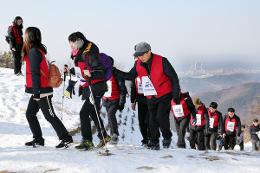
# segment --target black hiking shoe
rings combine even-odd
[[[147,148],[148,148],[148,142],[149,144],[148,140],[143,139],[141,142],[142,143],[141,146]]]
[[[150,141],[147,146],[149,148],[147,149],[155,150],[159,150],[160,149],[160,145],[159,142],[154,142]]]
[[[163,148],[169,148],[171,144],[171,141],[173,140],[169,139],[165,139],[161,142],[163,143]]]
[[[73,140],[71,136],[66,139],[62,139],[60,143],[55,147],[59,149],[65,148],[68,148],[69,147],[72,142],[73,144]]]
[[[118,135],[117,134],[113,134],[111,138],[110,144],[114,145],[118,144],[119,140]]]
[[[93,142],[87,140],[83,140],[85,141],[82,141],[79,145],[75,146],[76,149],[81,150],[93,150],[94,149],[94,145]]]
[[[25,146],[34,146],[32,147],[40,146],[44,146],[44,139],[42,138],[34,138],[33,140],[25,143]]]

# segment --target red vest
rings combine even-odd
[[[200,114],[201,116],[201,124],[200,125],[196,125],[196,126],[201,127],[205,126],[205,121],[206,123],[205,116],[205,112],[207,111],[204,105],[202,105],[197,109],[197,113],[195,114]],[[192,122],[194,118],[193,117],[192,115],[190,119],[190,123],[192,126]]]
[[[41,70],[40,79],[40,88],[45,88],[50,87],[48,83],[48,77],[49,71],[49,67],[46,59],[45,54],[42,50],[38,49],[41,53],[42,57],[42,60],[40,64],[40,72]],[[24,56],[24,60],[26,64],[26,87],[28,88],[32,88],[32,75],[30,67],[30,60],[28,56]],[[43,72],[46,75],[42,75]]]
[[[237,120],[234,118],[236,117],[230,118],[228,115],[224,123],[225,127],[225,131],[228,132],[232,132],[230,131],[228,130],[227,127],[228,122],[234,122],[235,123],[234,127],[234,131],[233,132],[235,132],[237,128],[238,124]]]
[[[170,80],[169,77],[164,74],[163,70],[162,57],[159,55],[153,54],[153,58],[151,64],[150,79],[157,93],[156,98],[159,98],[163,96],[172,92],[172,85]],[[139,77],[141,78],[144,76],[148,76],[148,74],[145,68],[141,64],[141,62],[138,58],[136,66],[136,71]],[[149,99],[151,99],[153,97],[151,96],[145,96]]]
[[[190,111],[185,100],[185,98],[182,93],[180,99],[180,104],[181,104],[183,108],[184,116],[182,117],[176,117],[174,113],[173,111],[173,113],[174,117],[178,119],[179,118],[185,118],[189,117],[191,112]],[[176,105],[176,104],[172,98],[171,105],[172,106]]]
[[[120,90],[116,79],[113,74],[110,79],[109,78],[108,82],[111,82],[112,91],[111,92],[111,96],[109,97],[104,96],[103,98],[110,100],[116,100],[120,98]]]
[[[81,71],[81,75],[86,79],[86,82],[88,79],[88,77],[85,77],[84,72],[84,70],[88,70],[90,71],[92,70],[89,66],[87,62],[89,62],[89,55],[87,54],[85,58],[86,58],[85,61],[79,61],[78,63],[78,67],[79,67]],[[93,79],[95,80],[91,80],[91,84],[94,84],[104,81],[104,79],[99,79],[97,80]],[[88,82],[87,81],[82,87],[85,88],[89,86]]]
[[[212,113],[208,110],[209,119],[212,118],[214,119],[213,128],[217,128],[218,126],[219,120],[219,116],[220,116],[217,112],[216,110],[214,113]]]
[[[12,29],[13,35],[15,39],[16,43],[16,44],[21,45],[22,43],[22,39],[19,33],[18,29],[16,25],[14,25],[10,27],[12,27]]]

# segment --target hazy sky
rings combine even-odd
[[[133,49],[135,44],[142,41],[146,41],[151,44],[153,52],[166,56],[172,62],[178,65],[190,62],[199,61],[229,60],[242,60],[259,62],[260,54],[260,0],[178,0],[136,0],[126,1],[120,0],[94,1],[82,0],[78,1],[64,0],[46,0],[42,1],[32,0],[13,0],[12,2],[5,0],[1,0],[0,5],[0,51],[4,51],[8,50],[8,46],[5,42],[4,36],[6,35],[7,28],[11,23],[15,16],[19,15],[23,17],[24,21],[24,27],[32,26],[36,26],[41,29],[43,37],[43,41],[46,45],[51,56],[52,56],[61,63],[68,61],[70,51],[67,39],[68,35],[75,31],[80,31],[84,33],[88,39],[96,43],[99,47],[101,51],[107,53],[113,57],[117,63],[127,68],[131,67],[133,63]]]

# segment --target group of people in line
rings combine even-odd
[[[133,59],[134,65],[129,72],[124,72],[113,66],[114,62],[112,57],[100,52],[98,47],[94,42],[87,40],[85,36],[80,32],[74,32],[68,36],[68,42],[71,48],[71,58],[74,63],[74,67],[68,68],[68,65],[64,70],[64,76],[70,76],[67,87],[64,93],[65,97],[72,98],[76,83],[79,82],[79,89],[78,94],[84,102],[79,112],[81,125],[81,131],[82,139],[79,145],[75,146],[76,149],[91,150],[94,148],[91,126],[91,119],[94,123],[100,140],[96,147],[103,147],[108,143],[117,144],[119,139],[119,134],[116,116],[116,111],[123,111],[126,100],[127,88],[126,90],[125,80],[131,81],[131,107],[135,111],[137,106],[140,131],[142,135],[141,145],[152,150],[158,150],[161,148],[160,143],[160,138],[162,135],[162,148],[170,148],[172,141],[172,135],[169,116],[172,111],[178,137],[177,144],[177,148],[186,148],[185,136],[187,128],[190,131],[189,140],[191,149],[206,150],[211,150],[222,149],[217,146],[224,146],[225,149],[234,149],[236,143],[240,138],[240,146],[243,150],[243,135],[240,119],[235,113],[235,108],[228,108],[227,113],[224,117],[218,110],[218,103],[212,102],[208,107],[197,97],[191,98],[188,92],[182,92],[179,83],[179,79],[177,74],[169,61],[163,56],[153,53],[149,44],[144,41],[135,45]],[[47,50],[43,44],[40,30],[36,27],[29,27],[25,30],[24,39],[22,30],[23,26],[23,19],[18,15],[14,20],[13,25],[8,28],[8,33],[7,40],[13,55],[15,64],[14,73],[21,76],[21,60],[25,62],[26,87],[25,92],[31,94],[26,112],[26,116],[33,136],[33,140],[25,143],[26,146],[34,146],[39,145],[44,146],[44,140],[36,114],[41,109],[46,119],[52,125],[58,136],[60,141],[56,148],[66,148],[74,141],[61,121],[56,115],[52,105],[53,89],[48,82],[48,78],[44,74],[48,74],[49,66],[46,58]],[[250,128],[251,137],[254,150],[260,150],[259,133],[259,123],[256,118]],[[106,130],[100,114],[101,102],[106,109],[110,130],[110,135]]]

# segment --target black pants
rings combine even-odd
[[[172,97],[167,95],[166,97],[164,96],[158,99],[153,98],[147,100],[149,113],[149,124],[151,135],[151,142],[153,143],[157,143],[159,142],[160,134],[159,129],[161,130],[163,138],[167,140],[171,139],[172,135],[172,133],[170,127],[169,113],[170,113],[171,106],[170,102],[171,98]]]
[[[216,148],[217,145],[216,144],[218,133],[216,132],[210,132],[210,133],[205,135],[205,146],[207,150],[216,150],[217,146]]]
[[[110,128],[111,135],[115,134],[119,136],[118,127],[116,116],[116,113],[118,109],[119,105],[119,100],[104,100],[103,98],[103,104],[106,109],[107,113],[108,121]]]
[[[97,110],[97,115],[96,113],[93,104],[89,101],[88,97],[85,101],[80,111],[81,130],[83,140],[87,140],[92,141],[93,137],[92,139],[91,122],[91,120],[93,120],[98,132],[98,136],[101,141],[102,137],[102,132],[105,138],[107,135],[106,131],[104,127],[103,121],[100,116],[99,111],[100,113],[100,107],[101,97],[94,97]],[[98,117],[99,117],[100,123],[99,125]],[[101,123],[101,128],[100,126]]]
[[[200,150],[205,150],[204,139],[204,131],[203,129],[199,130],[195,130],[191,128],[190,131],[190,146],[192,149],[196,149],[195,143],[196,145],[197,143],[197,149]]]
[[[35,101],[33,98],[33,96],[31,96],[26,112],[26,117],[33,135],[33,138],[42,138],[42,133],[40,125],[38,119],[36,115],[40,108],[46,120],[52,125],[60,140],[70,138],[68,132],[61,121],[60,120],[56,115],[53,108],[52,103],[52,95],[40,99],[39,101]]]
[[[224,146],[225,150],[231,149],[232,150],[233,150],[236,144],[236,135],[235,134],[233,135],[227,135],[227,133],[224,139]]]
[[[185,138],[186,130],[188,126],[189,122],[190,119],[188,118],[179,119],[179,120],[175,118],[174,117],[175,126],[177,133],[178,136],[177,147],[182,148],[186,148]]]
[[[14,73],[16,74],[20,72],[21,72],[21,68],[22,64],[21,59],[21,50],[16,50],[18,51],[12,51],[12,53],[14,61]]]
[[[138,114],[139,126],[142,137],[143,137],[142,142],[143,143],[148,143],[149,139],[150,141],[151,136],[149,126],[149,113],[146,100],[144,102],[140,101],[138,103]]]

